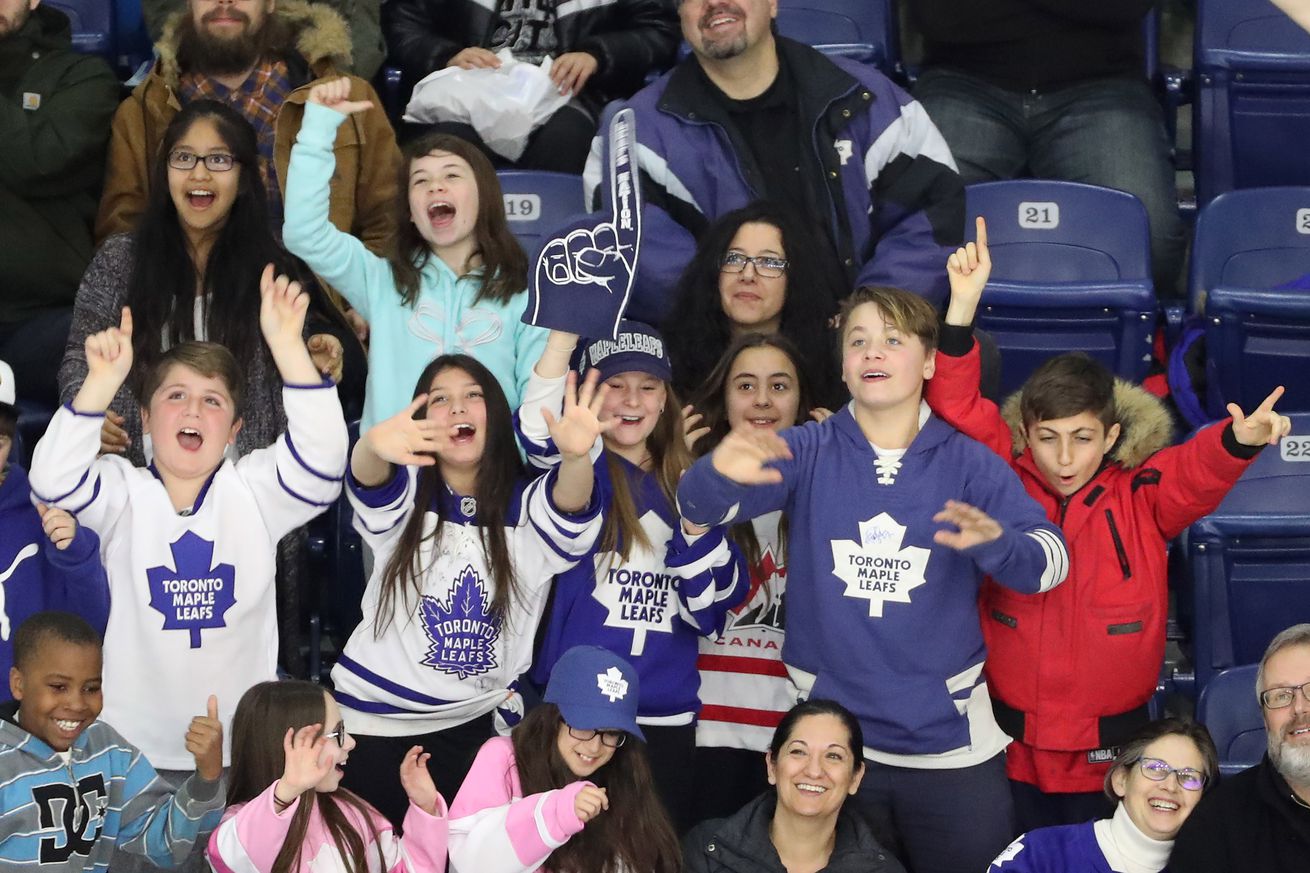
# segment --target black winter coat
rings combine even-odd
[[[685,873],[787,873],[770,838],[770,826],[776,806],[776,793],[769,791],[753,800],[731,817],[703,822],[692,830],[683,841]],[[877,842],[870,828],[846,805],[838,816],[835,846],[823,873],[906,873],[901,864]]]
[[[629,97],[642,86],[648,72],[672,66],[681,31],[672,0],[602,0],[597,4],[573,2],[556,3],[558,13],[554,27],[560,53],[583,50],[596,56],[600,66],[583,91],[598,107],[609,100]],[[401,67],[407,84],[411,87],[428,74],[445,67],[453,56],[468,46],[486,47],[496,19],[492,9],[471,0],[390,0],[383,7],[384,29],[390,52],[387,63]]]

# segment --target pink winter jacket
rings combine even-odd
[[[270,870],[285,840],[300,797],[280,813],[274,805],[275,782],[254,800],[228,809],[219,827],[210,838],[207,855],[215,873],[241,873]],[[404,821],[404,841],[394,834],[392,827],[378,812],[371,810],[386,873],[446,873],[448,822],[444,801],[438,796],[437,815],[431,816],[411,803]],[[336,849],[329,832],[316,808],[311,816],[296,872],[301,873],[333,873],[347,869]],[[364,837],[369,870],[376,869],[376,847],[366,823],[351,806],[341,807],[358,832]]]

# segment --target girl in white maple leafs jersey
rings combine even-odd
[[[523,707],[514,682],[530,665],[533,640],[553,576],[572,567],[593,545],[602,527],[588,452],[600,433],[594,379],[578,389],[570,383],[560,417],[550,416],[548,428],[564,459],[548,476],[528,480],[517,452],[510,409],[498,381],[483,365],[467,355],[441,355],[420,375],[410,407],[368,430],[353,450],[347,483],[357,529],[375,554],[375,567],[362,601],[363,621],[355,630],[331,673],[346,727],[358,742],[342,784],[371,803],[399,827],[408,801],[393,775],[410,746],[419,745],[431,754],[429,766],[442,796],[453,797],[477,751],[496,726],[515,723]]]
[[[690,463],[682,410],[669,384],[671,373],[662,337],[646,325],[623,320],[616,338],[590,341],[583,348],[583,368],[596,368],[607,390],[601,414],[605,427],[603,444],[596,447],[598,487],[605,518],[600,541],[577,566],[559,577],[541,648],[533,665],[532,681],[543,686],[558,658],[574,645],[599,645],[631,662],[642,680],[637,719],[646,735],[658,789],[680,833],[694,824],[691,800],[696,792],[693,769],[699,678],[696,667],[698,637],[720,632],[727,611],[746,594],[748,580],[742,556],[723,528],[684,529],[672,496],[679,477]],[[530,381],[520,413],[520,429],[530,460],[548,468],[556,457],[540,414],[541,405],[556,410],[575,336],[554,332]]]

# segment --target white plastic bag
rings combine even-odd
[[[514,60],[508,49],[496,54],[503,63],[499,69],[472,69],[448,68],[431,73],[415,86],[404,116],[405,121],[429,124],[444,121],[464,122],[472,126],[490,149],[510,160],[517,160],[525,150],[530,134],[570,100],[570,96],[559,92],[549,75],[552,59],[548,57],[538,66]]]

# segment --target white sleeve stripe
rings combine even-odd
[[[957,171],[957,165],[944,139],[919,102],[913,101],[901,107],[899,116],[884,129],[866,152],[864,158],[866,178],[872,183],[887,165],[899,155],[905,155],[911,158],[924,157]]]
[[[555,18],[558,20],[575,13],[605,6],[613,5],[617,0],[566,0],[555,8]]]
[[[1027,532],[1027,536],[1035,540],[1042,548],[1046,556],[1045,567],[1041,576],[1038,593],[1049,591],[1064,580],[1067,574],[1068,566],[1067,554],[1059,538],[1049,531],[1042,529]]]
[[[637,147],[639,168],[644,172],[669,195],[688,204],[698,212],[704,214],[690,191],[685,185],[669,168],[666,160],[647,146],[639,143]]]
[[[954,676],[948,677],[945,682],[947,690],[953,695],[965,690],[973,688],[978,682],[983,670],[985,661],[967,668]]]
[[[544,792],[534,806],[533,814],[539,836],[544,844],[553,848],[557,848],[563,845],[566,840],[562,841],[553,839],[544,818],[544,805],[554,792]]]
[[[259,869],[254,863],[239,839],[236,818],[230,818],[219,827],[214,839],[217,844],[218,856],[225,867],[233,873],[260,873]]]

